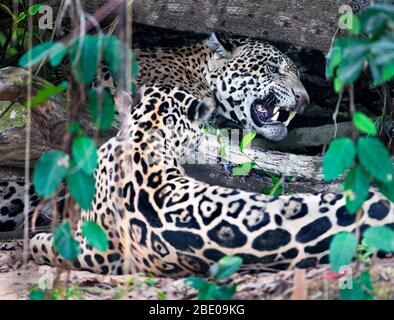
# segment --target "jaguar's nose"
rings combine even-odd
[[[310,99],[308,93],[304,90],[294,90],[294,94],[296,99],[296,109],[301,109],[301,108],[306,106],[310,103]]]

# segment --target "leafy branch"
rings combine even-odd
[[[394,5],[379,4],[374,6],[358,17],[354,15],[346,15],[341,19],[352,19],[351,36],[336,39],[327,57],[326,72],[327,78],[333,78],[335,92],[342,93],[346,87],[350,96],[349,107],[354,126],[353,138],[340,138],[333,141],[323,159],[323,172],[326,180],[331,181],[346,173],[343,187],[346,198],[346,208],[349,214],[357,214],[356,222],[362,215],[362,206],[368,197],[371,180],[390,201],[394,201],[394,189],[393,168],[390,155],[384,144],[377,138],[378,130],[373,121],[364,114],[356,110],[354,100],[354,84],[358,79],[363,71],[368,69],[372,75],[374,86],[381,86],[394,78]],[[358,252],[360,239],[360,231],[358,226],[355,234],[347,232],[338,233],[333,239],[330,246],[330,261],[332,269],[337,272],[344,266],[350,264],[354,257],[359,258]],[[394,231],[387,227],[370,227],[364,233],[363,245],[369,247],[368,252],[394,252]],[[353,289],[341,289],[341,298],[345,299],[362,298],[368,299],[373,298],[373,290],[369,270],[361,273],[353,279]]]

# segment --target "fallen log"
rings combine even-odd
[[[322,0],[301,1],[277,0],[273,1],[247,0],[219,0],[215,1],[207,0],[198,1],[172,0],[159,1],[153,0],[135,0],[133,4],[134,13],[133,17],[135,22],[171,29],[207,33],[214,31],[223,31],[245,36],[260,38],[273,41],[292,43],[299,46],[327,51],[331,44],[331,40],[336,31],[340,5],[346,4],[350,5],[351,1]]]
[[[197,154],[190,156],[186,163],[191,164],[214,164],[226,162],[233,164],[239,164],[249,162],[255,162],[257,166],[266,172],[273,175],[291,177],[320,181],[324,180],[321,168],[322,162],[322,157],[316,156],[299,155],[274,151],[267,151],[254,147],[247,148],[242,152],[239,147],[239,143],[236,138],[234,142],[228,137],[222,137],[220,143],[215,134],[207,134],[200,146]]]
[[[299,128],[289,131],[288,136],[283,140],[279,142],[272,142],[265,139],[260,139],[258,138],[253,141],[253,146],[267,150],[274,150],[290,152],[296,150],[298,151],[310,147],[317,147],[327,145],[331,143],[331,141],[338,137],[352,137],[352,122],[350,121],[338,123],[337,125],[331,124],[315,127],[307,127]]]
[[[356,13],[365,10],[371,1],[367,0],[274,0],[197,0],[126,0],[132,3],[133,22],[156,27],[207,34],[214,31],[221,31],[278,42],[284,42],[307,48],[317,49],[325,52],[329,49],[333,37],[337,29],[341,5],[352,5]],[[105,12],[101,12],[106,24],[111,23],[122,4],[123,0],[98,0],[92,1],[82,0],[81,4],[88,13],[92,14],[105,7]],[[56,18],[61,2],[60,0],[41,0],[37,3],[42,3],[51,7]],[[5,28],[13,22],[7,13],[0,10],[0,26]],[[4,4],[13,9],[13,0],[4,0]],[[115,14],[111,14],[112,9]]]
[[[133,0],[132,4],[133,12],[133,22],[158,27],[182,31],[190,31],[207,34],[213,31],[229,32],[240,35],[280,42],[285,42],[304,47],[327,51],[337,28],[337,23],[340,12],[339,8],[343,5],[353,5],[358,11],[365,8],[368,4],[368,0],[316,0],[310,1],[276,0],[267,1],[255,0],[164,0],[160,1],[152,0]],[[83,6],[89,13],[93,13],[110,1],[102,0],[82,1]],[[59,0],[44,1],[51,6],[56,14],[60,4]],[[118,0],[113,0],[114,4],[122,2]]]
[[[229,188],[240,189],[245,191],[261,193],[265,188],[272,187],[272,180],[263,174],[260,169],[253,170],[247,175],[243,177],[235,177],[227,167],[220,164],[199,165],[199,164],[194,165],[186,164],[184,167],[187,174],[194,178],[212,185],[218,185]],[[281,184],[284,193],[289,194],[304,193],[327,192],[338,192],[341,188],[341,184],[338,182],[327,183],[322,181],[298,179],[290,180],[285,179]]]

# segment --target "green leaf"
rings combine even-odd
[[[394,179],[389,183],[382,183],[378,181],[377,180],[377,185],[384,196],[392,202],[394,202]]]
[[[200,277],[192,276],[193,277],[189,277],[184,280],[185,283],[189,283],[192,287],[193,288],[198,290],[202,289],[208,285],[206,284],[210,284],[209,283],[208,281]]]
[[[344,182],[344,189],[347,196],[347,201],[346,206],[348,211],[352,214],[356,213],[358,209],[360,209],[362,205],[367,198],[369,193],[369,178],[367,174],[366,174],[361,166],[357,165],[350,171]]]
[[[354,279],[348,279],[352,282],[351,285],[351,289],[340,289],[340,300],[374,300],[373,292],[373,288],[371,279],[370,275],[368,271],[361,274],[358,278]]]
[[[216,296],[217,288],[215,284],[212,284],[206,280],[202,278],[198,277],[190,277],[185,280],[186,283],[190,283],[191,287],[197,290],[198,290],[198,300],[214,300]]]
[[[69,188],[70,192],[72,196],[83,210],[90,210],[96,191],[95,188],[95,179],[93,175],[88,175],[72,161],[72,165],[66,178],[67,184]]]
[[[331,267],[334,272],[339,272],[342,266],[345,266],[351,263],[354,256],[356,252],[358,243],[356,236],[354,234],[347,232],[341,232],[336,234],[332,241],[330,245],[329,258]]]
[[[83,134],[83,130],[81,126],[77,122],[73,122],[68,125],[68,130],[70,133],[78,135]]]
[[[132,84],[131,82],[131,91],[132,93],[136,93],[138,89],[137,84],[133,82]]]
[[[108,89],[92,89],[88,91],[88,96],[89,110],[92,116],[93,122],[98,129],[106,130],[110,128],[112,124],[115,117],[115,103],[113,98]]]
[[[253,168],[256,164],[253,162],[247,162],[249,163],[244,163],[239,165],[234,168],[233,169],[233,175],[236,176],[243,176],[248,174]]]
[[[372,295],[374,290],[370,273],[368,272],[370,271],[366,271],[362,273],[361,274],[358,278],[358,280],[362,286],[362,287],[365,292],[365,299],[368,300],[374,299],[374,296]]]
[[[362,41],[362,42],[356,41],[358,42],[352,43],[353,44],[349,47],[345,48],[343,51],[343,57],[340,66],[345,67],[345,66],[349,66],[353,64],[357,61],[363,61],[367,59],[368,58],[371,45],[369,41],[367,42]],[[363,40],[365,39],[361,39],[359,40]]]
[[[377,226],[375,227],[371,227],[366,230],[364,234],[364,239],[368,245],[377,249],[385,252],[390,253],[394,252],[394,231],[390,228],[386,226]]]
[[[139,69],[138,62],[135,58],[134,58],[133,57],[132,64],[132,74],[135,78],[138,74]]]
[[[96,222],[90,221],[85,221],[82,225],[82,232],[85,237],[86,237],[88,244],[100,251],[104,251],[108,250],[108,239],[106,234],[102,227],[97,224]]]
[[[338,70],[338,75],[339,79],[347,84],[351,84],[355,82],[359,77],[363,68],[365,60],[364,58],[361,58],[355,61],[342,60]]]
[[[346,84],[350,84],[357,80],[364,66],[364,64],[367,59],[368,58],[371,46],[371,40],[363,38],[348,38],[346,43],[344,43],[341,62],[340,62],[338,71],[337,72],[337,77]]]
[[[50,65],[55,68],[56,67],[61,63],[66,54],[68,50],[69,49],[62,44],[64,43],[58,42],[54,44],[55,45],[51,48],[50,55]]]
[[[27,68],[34,65],[39,63],[47,58],[50,54],[52,47],[56,44],[52,42],[45,42],[43,43],[38,45],[34,47],[24,54],[19,61],[19,65],[24,68]],[[29,60],[29,54],[31,54],[31,60]]]
[[[53,233],[54,247],[58,254],[65,258],[66,260],[73,261],[77,258],[80,249],[79,244],[72,236],[72,229],[70,223],[67,221],[61,224],[55,229]]]
[[[134,59],[132,51],[128,44],[114,36],[106,36],[104,40],[104,58],[109,68],[111,75],[115,80],[115,82],[119,82],[119,77],[121,72],[125,72],[124,76],[128,79],[125,79],[127,83],[131,83],[131,77],[137,75],[138,71],[138,62]],[[130,65],[131,69],[128,73],[125,69],[125,65]],[[126,57],[122,54],[125,53]]]
[[[345,82],[340,79],[338,78],[340,77],[336,77],[334,80],[334,89],[336,93],[340,93],[343,89],[345,85]]]
[[[27,16],[28,15],[24,12],[21,12],[19,15],[17,20],[16,23],[19,23],[23,21]]]
[[[375,138],[360,138],[358,144],[357,151],[358,149],[358,156],[361,164],[371,173],[373,177],[380,181],[384,183],[388,183],[392,181],[393,177],[392,170],[392,165],[390,155],[383,143],[379,140]]]
[[[105,60],[108,65],[111,75],[117,82],[119,78],[121,70],[123,73],[125,70],[124,66],[125,62],[123,54],[119,54],[124,52],[126,48],[127,52],[127,58],[131,58],[130,51],[128,45],[118,39],[114,36],[110,36],[105,39],[105,43],[104,56]],[[126,62],[131,64],[131,59]]]
[[[39,159],[35,167],[33,178],[33,183],[36,191],[39,196],[46,197],[50,196],[56,191],[63,179],[66,175],[69,167],[69,157],[66,153],[57,150],[53,150],[42,154]]]
[[[215,300],[217,295],[217,291],[218,289],[216,285],[212,283],[209,283],[205,289],[199,290],[198,295],[198,300]]]
[[[74,139],[72,146],[72,154],[74,159],[77,163],[87,175],[92,175],[97,167],[98,161],[98,152],[97,147],[94,141],[90,137],[86,136],[79,136]]]
[[[33,288],[32,288],[29,293],[29,299],[32,300],[45,300],[45,291],[44,291],[37,287]]]
[[[114,36],[108,36],[104,38],[104,57],[105,61],[108,65],[111,75],[115,79],[117,79],[124,63],[122,60],[123,56],[119,53],[124,51],[124,49],[129,50],[128,46]]]
[[[97,73],[97,68],[101,62],[101,53],[103,41],[103,35],[86,35],[78,38],[70,47],[69,54],[73,69],[73,73],[75,77],[78,82],[84,84],[88,84],[92,82],[96,77]]]
[[[379,13],[382,12],[387,14],[391,16],[394,16],[394,6],[389,2],[393,2],[391,1],[385,1],[389,3],[375,3],[374,2],[373,9],[375,10],[379,12]],[[381,2],[383,2],[382,0]]]
[[[353,17],[351,30],[350,30],[353,35],[359,35],[362,31],[362,26],[360,21],[357,15],[353,14]]]
[[[377,135],[378,131],[374,123],[369,117],[364,114],[360,112],[356,112],[353,116],[353,121],[355,125],[356,128],[361,132],[370,135]]]
[[[224,159],[227,157],[227,150],[229,146],[227,145],[222,145],[220,148],[220,157]]]
[[[372,59],[369,59],[368,61],[369,67],[371,71],[373,78],[373,85],[376,86],[381,85],[383,82],[382,74],[383,72],[382,68]]]
[[[382,80],[383,82],[387,82],[394,78],[394,64],[387,64],[383,67],[383,71]]]
[[[219,260],[217,264],[213,264],[211,267],[210,272],[211,270],[211,276],[220,281],[228,279],[233,274],[238,271],[241,266],[243,261],[241,257],[233,256],[226,256]]]
[[[229,287],[227,286],[221,286],[217,288],[216,293],[216,300],[231,300],[236,291],[236,286],[234,283],[233,285]]]
[[[323,159],[323,173],[326,180],[330,181],[336,178],[347,170],[353,163],[355,159],[356,153],[356,149],[354,144],[352,140],[348,138],[340,138],[333,141],[330,145]]]
[[[64,91],[66,89],[59,86],[57,86],[53,85],[49,83],[45,85],[45,87],[37,91],[36,95],[32,99],[29,107],[33,107],[46,101],[51,97],[60,93]]]
[[[336,67],[340,64],[342,57],[342,49],[334,46],[334,47],[331,48],[327,56],[326,69],[326,78],[329,79],[334,75],[334,71]]]
[[[362,29],[364,33],[368,34],[372,34],[374,36],[378,35],[383,32],[386,26],[387,22],[387,17],[383,13],[378,11],[374,9],[370,9],[366,11],[359,17],[362,25]]]
[[[390,51],[392,52],[378,52],[374,58],[373,58],[376,64],[381,65],[386,65],[384,64],[391,65],[394,61],[394,51]],[[394,50],[394,44],[393,42],[392,47],[390,50]]]
[[[28,9],[29,16],[30,15],[32,15],[33,16],[37,14],[40,10],[43,5],[44,4],[36,4],[32,6]]]
[[[160,290],[156,290],[157,298],[158,296],[159,300],[166,300],[168,299],[166,294],[164,292]]]
[[[273,176],[272,178],[271,176],[272,185],[263,189],[262,193],[267,195],[280,196],[283,192],[283,187],[281,183],[281,179],[278,177]]]
[[[246,147],[251,143],[256,136],[256,134],[255,132],[251,132],[247,134],[243,137],[243,138],[240,144],[240,149],[242,153]]]

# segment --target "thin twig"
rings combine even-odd
[[[29,190],[30,186],[30,167],[31,135],[31,110],[32,88],[32,68],[31,64],[28,68],[28,75],[27,98],[26,130],[25,158],[25,164],[24,168],[25,174],[25,179],[24,206],[24,237],[23,258],[23,262],[26,267],[28,261],[29,241],[29,222],[30,200]],[[29,62],[32,58],[32,54],[31,49],[33,45],[33,19],[31,15],[28,15],[28,45],[29,49],[28,52],[28,56]],[[33,6],[33,1],[29,0],[29,7]]]
[[[341,102],[342,102],[344,90],[342,89],[340,92],[339,96],[334,113],[333,114],[333,118],[332,116],[334,123],[334,137],[332,138],[336,139],[338,129],[337,118],[338,115]]]
[[[36,231],[36,221],[41,210],[46,203],[48,203],[49,200],[47,199],[42,199],[38,205],[36,207],[32,216],[31,225],[32,232],[35,233]]]

